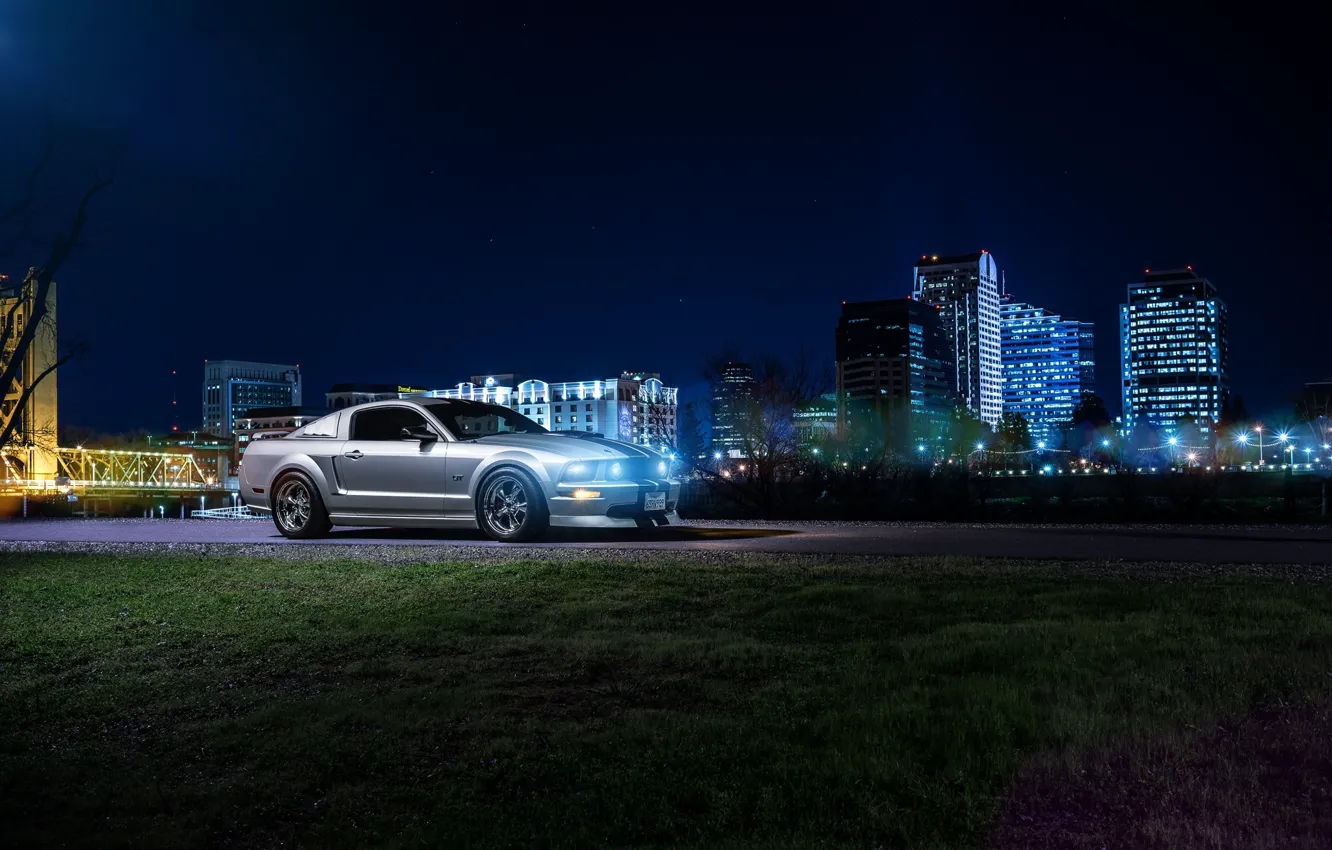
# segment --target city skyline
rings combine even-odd
[[[830,364],[839,303],[903,297],[909,290],[902,263],[913,257],[988,249],[1022,299],[1113,329],[1123,288],[1142,267],[1204,267],[1232,305],[1232,383],[1254,415],[1282,414],[1305,382],[1327,378],[1332,366],[1315,334],[1288,331],[1314,318],[1266,295],[1278,280],[1295,302],[1318,300],[1321,283],[1308,274],[1328,219],[1307,188],[1327,178],[1326,129],[1305,105],[1316,100],[1315,51],[1280,49],[1223,12],[1208,19],[1207,45],[1227,60],[1199,67],[1186,51],[1150,51],[1146,61],[1127,61],[1141,43],[1204,39],[1193,21],[1164,14],[1145,24],[1110,13],[1063,9],[1034,14],[1043,30],[989,7],[957,20],[935,13],[872,12],[839,21],[775,14],[759,20],[613,17],[573,21],[528,9],[450,16],[384,12],[368,27],[328,9],[320,34],[292,40],[312,8],[294,4],[278,13],[126,4],[152,14],[118,14],[90,1],[53,9],[22,3],[4,19],[0,103],[12,120],[5,188],[41,155],[44,129],[55,126],[64,152],[56,192],[81,172],[84,141],[111,138],[125,150],[113,186],[91,208],[86,244],[60,272],[62,333],[94,353],[61,369],[62,420],[108,430],[168,425],[174,369],[181,387],[193,386],[204,358],[220,354],[302,365],[311,387],[387,377],[421,387],[460,366],[522,368],[538,374],[587,374],[608,360],[654,363],[691,399],[701,398],[700,361],[731,344],[750,357],[802,349]],[[595,345],[567,345],[517,328],[503,357],[482,355],[511,320],[502,310],[569,328],[598,324]],[[911,39],[885,57],[883,38],[898,32],[947,32],[958,48],[947,62],[930,61],[931,40]],[[1097,390],[1114,411],[1120,404],[1113,370],[1101,369]],[[171,296],[134,297],[153,268]],[[1096,359],[1109,365],[1118,354],[1114,333],[1099,334]],[[1280,350],[1291,371],[1272,381],[1263,352]],[[110,380],[110,364],[133,363],[134,381]],[[28,262],[17,255],[4,272],[16,275]]]

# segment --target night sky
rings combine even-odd
[[[712,15],[674,5],[659,18],[628,13],[644,4],[434,3],[415,13],[386,10],[400,4],[102,2],[0,1],[0,185],[7,189],[39,152],[42,126],[51,125],[72,150],[110,140],[124,148],[114,189],[96,203],[84,250],[59,273],[62,339],[86,341],[93,353],[60,372],[62,421],[111,430],[170,425],[173,368],[180,371],[181,425],[196,424],[204,358],[301,363],[309,404],[336,381],[383,381],[442,387],[484,372],[516,371],[551,380],[603,377],[642,368],[696,392],[701,358],[726,346],[751,355],[800,349],[830,363],[840,301],[906,296],[914,257],[990,249],[1017,298],[1097,323],[1100,392],[1119,409],[1117,305],[1142,268],[1191,265],[1217,285],[1230,307],[1233,381],[1252,412],[1284,410],[1303,381],[1332,375],[1328,338],[1329,77],[1319,25],[1293,17],[1267,21],[1205,13],[1133,18],[1104,4],[1083,12],[1076,3],[1007,18],[1008,4],[897,16],[869,4],[809,4],[820,16]],[[11,275],[38,258],[11,259]]]

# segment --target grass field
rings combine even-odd
[[[7,846],[314,846],[815,848],[820,847],[1325,847],[1332,838],[1332,586],[1242,570],[916,559],[823,565],[811,560],[754,558],[724,564],[665,559],[654,562],[387,563],[206,557],[0,553],[0,811]]]

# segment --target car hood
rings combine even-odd
[[[476,441],[485,446],[518,448],[554,454],[570,459],[601,459],[617,457],[663,459],[661,454],[645,447],[619,441],[589,436],[565,436],[558,433],[531,434],[517,433],[508,433],[484,437]]]

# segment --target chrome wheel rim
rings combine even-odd
[[[488,525],[502,535],[511,535],[522,527],[528,515],[527,497],[523,482],[513,475],[501,475],[487,484],[482,502],[484,516]]]
[[[281,528],[292,533],[301,531],[308,523],[311,515],[311,495],[304,482],[299,479],[290,479],[279,486],[275,498],[274,513]]]

